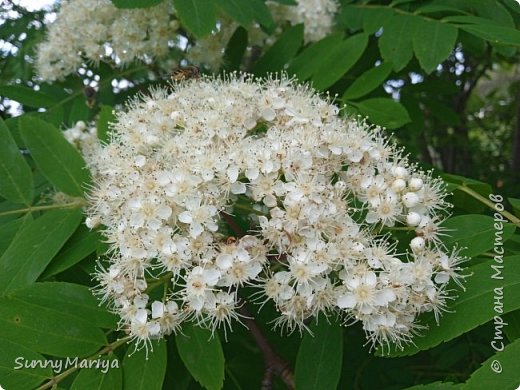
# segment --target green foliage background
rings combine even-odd
[[[520,226],[520,78],[519,74],[520,6],[514,0],[341,1],[335,32],[318,42],[304,45],[303,26],[287,26],[271,48],[257,48],[260,54],[253,63],[243,64],[243,55],[248,39],[245,27],[258,22],[267,33],[274,31],[274,22],[263,0],[172,0],[188,37],[194,40],[210,35],[220,14],[224,13],[240,24],[226,49],[224,71],[245,70],[260,76],[283,70],[331,95],[350,112],[368,117],[369,122],[385,126],[424,168],[433,168],[444,177],[452,193],[453,215],[444,225],[454,230],[445,244],[465,246],[471,277],[437,327],[433,316],[424,316],[421,322],[431,328],[403,351],[370,353],[360,326],[343,327],[323,321],[311,325],[314,334],[283,336],[272,332],[264,319],[272,318],[269,307],[259,314],[258,324],[277,351],[294,368],[296,389],[516,389],[520,384],[520,238],[516,228]],[[240,389],[259,388],[264,369],[262,355],[245,327],[237,326],[227,341],[195,327],[184,327],[183,334],[155,344],[153,352],[133,351],[117,328],[117,318],[99,306],[89,289],[96,258],[106,250],[99,235],[83,226],[81,209],[89,175],[78,152],[62,138],[61,129],[78,121],[96,120],[101,138],[105,139],[113,108],[137,92],[165,82],[151,65],[136,63],[120,71],[102,63],[91,71],[101,77],[95,104],[87,107],[83,81],[90,76],[76,74],[53,84],[39,83],[33,69],[34,48],[44,35],[44,11],[31,12],[10,2],[4,2],[0,38],[17,49],[0,49],[0,333],[0,383],[6,390],[53,389]],[[117,359],[120,368],[107,371],[83,369],[57,374],[50,367],[14,370],[16,357],[34,360],[99,357],[110,363]],[[492,279],[497,212],[488,197],[492,193],[503,196],[503,239],[505,255],[501,270],[504,280]],[[495,335],[497,288],[503,288],[501,301],[505,350],[497,353],[489,346]],[[160,0],[112,0],[118,8],[141,8],[154,5]],[[48,196],[53,189],[72,196],[68,203],[57,206]],[[129,80],[129,88],[115,91],[112,81]],[[503,365],[500,375],[489,368],[495,359]],[[181,59],[183,54],[172,49],[171,58]],[[21,105],[18,111],[10,107],[15,101]],[[274,388],[285,388],[277,378]]]

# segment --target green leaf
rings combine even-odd
[[[26,116],[20,120],[20,129],[22,137],[34,160],[44,176],[59,190],[73,196],[83,196],[85,185],[89,182],[90,178],[83,159],[79,153],[72,145],[67,142],[62,133],[57,128],[50,124],[34,117]]]
[[[122,372],[120,368],[120,363],[115,355],[108,356],[110,357],[104,356],[97,357],[94,361],[96,365],[91,368],[83,368],[76,377],[69,390],[114,390],[123,389]]]
[[[9,130],[2,119],[0,119],[0,194],[5,198],[16,203],[23,203],[27,205],[31,204],[34,196],[33,185],[34,187],[32,173],[30,168],[22,156],[20,151]]]
[[[341,373],[343,353],[343,333],[340,324],[328,324],[323,317],[318,323],[313,323],[310,327],[312,334],[306,332],[299,348],[296,360],[295,373],[296,389],[318,389],[322,390],[333,389],[337,389]]]
[[[121,9],[125,9],[146,8],[151,7],[159,4],[164,0],[111,0],[114,6]]]
[[[56,103],[56,99],[52,96],[43,93],[24,86],[13,85],[15,86],[0,86],[0,95],[2,96],[18,102],[23,105],[36,108],[48,108],[52,106]]]
[[[18,121],[25,115],[30,115],[28,114],[22,114],[22,115],[15,117],[8,118],[4,120],[4,123],[8,128],[12,136],[19,148],[24,148],[25,146],[19,132],[19,128]]]
[[[183,328],[184,335],[180,334],[175,338],[179,355],[185,366],[196,381],[209,390],[218,390],[222,388],[224,379],[224,356],[219,338],[217,333],[212,334],[209,330],[191,325]]]
[[[506,27],[490,25],[466,25],[459,27],[462,29],[476,36],[486,40],[493,43],[497,43],[507,45],[520,46],[520,31],[515,29]]]
[[[39,112],[34,114],[30,113],[26,116],[30,116],[38,118],[55,126],[59,128],[65,120],[65,110],[64,105],[57,105],[52,107],[48,110],[44,112]]]
[[[510,12],[499,1],[495,0],[489,0],[487,1],[481,1],[475,2],[474,7],[478,15],[487,18],[491,19],[504,26],[509,27],[515,28],[515,24],[514,19]],[[520,8],[518,4],[517,3],[517,8]]]
[[[465,11],[456,7],[455,5],[443,4],[438,4],[432,3],[420,7],[415,11],[416,13],[421,14],[434,13],[448,11],[456,12],[460,13],[464,13]]]
[[[63,312],[58,311],[53,308],[49,309],[14,297],[0,297],[0,326],[2,337],[38,352],[54,356],[65,357],[86,356],[94,353],[107,342],[101,329],[90,325],[86,322]]]
[[[487,45],[486,41],[473,35],[462,30],[459,30],[458,39],[464,50],[465,50],[472,55],[481,56],[485,53]]]
[[[115,113],[113,107],[105,105],[102,105],[99,113],[98,118],[96,125],[98,139],[102,142],[109,142],[109,134],[110,124],[116,121]]]
[[[53,371],[51,367],[41,367],[38,365],[33,368],[24,368],[24,364],[34,362],[45,362],[45,357],[35,352],[30,349],[6,339],[0,337],[0,349],[2,352],[0,355],[0,372],[1,384],[5,389],[14,390],[25,390],[29,388],[35,388],[41,383],[53,375]]]
[[[394,129],[402,126],[411,121],[407,111],[406,110],[403,105],[389,98],[372,98],[356,103],[350,103],[359,110],[360,113],[368,117],[370,121],[378,125],[383,126],[389,129]]]
[[[303,81],[311,77],[317,70],[320,65],[323,58],[331,53],[334,47],[340,45],[343,39],[341,34],[334,34],[324,38],[319,41],[312,44],[303,50],[297,57],[292,60],[288,69],[288,73],[291,75],[295,74],[298,79]]]
[[[520,199],[510,198],[508,198],[508,200],[511,205],[516,216],[520,216]]]
[[[173,0],[175,9],[179,18],[184,26],[193,33],[196,37],[201,38],[211,33],[216,28],[217,16],[215,6],[213,0]]]
[[[514,234],[515,226],[509,223],[504,223],[491,217],[483,215],[462,215],[450,218],[443,223],[442,227],[448,230],[449,236],[443,240],[445,244],[449,246],[456,245],[460,247],[467,247],[459,253],[469,257],[474,257],[491,249],[494,247],[496,237],[499,237],[502,242],[506,241]]]
[[[337,17],[338,26],[344,30],[351,31],[357,31],[362,29],[363,25],[364,15],[363,8],[359,7],[347,6],[348,5],[341,7],[340,12]]]
[[[364,96],[383,84],[383,83],[391,72],[393,67],[393,64],[386,62],[365,72],[359,77],[348,87],[343,96],[343,100],[354,99]]]
[[[384,60],[393,63],[395,71],[399,71],[405,67],[413,57],[413,52],[412,39],[415,33],[415,28],[417,23],[420,18],[415,16],[407,15],[392,15],[385,23],[383,27],[383,33],[379,40],[379,46],[381,54]]]
[[[319,90],[323,90],[331,86],[343,76],[359,59],[363,53],[368,43],[368,36],[365,34],[357,34],[350,37],[334,47],[328,55],[322,59],[318,68],[311,78],[314,88]]]
[[[239,26],[231,37],[226,47],[223,59],[225,69],[228,71],[232,71],[239,70],[242,62],[243,56],[247,48],[248,40],[248,35],[247,30]]]
[[[446,104],[432,99],[428,101],[428,108],[432,115],[434,116],[441,122],[452,126],[460,123],[460,116],[453,108],[449,106],[449,102]]]
[[[228,15],[242,26],[246,28],[250,26],[255,16],[252,9],[250,5],[250,0],[215,0],[215,3]]]
[[[456,42],[458,30],[454,26],[436,21],[423,19],[417,24],[413,40],[413,46],[415,54],[421,66],[427,73],[431,73],[441,63],[449,56],[453,49]]]
[[[26,223],[30,223],[32,220],[31,214],[27,214],[23,218],[19,218],[8,222],[0,226],[0,256],[6,250],[17,233]]]
[[[491,19],[481,17],[472,15],[451,15],[442,19],[442,21],[458,25],[473,24],[491,25],[500,26],[497,22]]]
[[[161,390],[163,387],[163,383],[166,373],[167,356],[166,341],[153,342],[153,351],[146,352],[144,348],[130,355],[126,355],[123,362],[124,390]]]
[[[77,96],[72,102],[68,118],[68,123],[73,127],[77,121],[83,121],[87,122],[89,118],[90,112],[90,108],[86,105],[86,101],[84,96]]]
[[[93,295],[88,287],[77,284],[62,282],[44,282],[34,284],[25,288],[14,291],[9,296],[42,308],[42,309],[55,310],[58,315],[61,312],[96,327],[111,329],[117,328],[117,317],[111,313],[104,307],[100,307],[99,302]]]
[[[62,249],[53,259],[49,265],[42,274],[40,278],[44,279],[61,272],[73,266],[91,254],[95,252],[98,244],[102,239],[100,234],[94,231],[90,231],[87,227],[81,224],[74,234],[70,238]]]
[[[272,34],[276,28],[276,24],[272,17],[271,12],[263,0],[249,0],[249,6],[251,7],[256,20],[265,30],[267,33]]]
[[[505,26],[494,20],[475,16],[450,16],[443,19],[444,22],[448,22],[456,25],[460,28],[469,33],[493,43],[516,46],[520,46],[520,31],[514,28]]]
[[[392,15],[394,15],[394,10],[389,7],[375,7],[373,8],[362,8],[363,20],[363,28],[366,33],[372,34],[379,30]],[[357,7],[351,7],[357,10],[362,9]]]
[[[475,371],[462,387],[463,390],[483,389],[496,390],[514,390],[518,388],[519,382],[520,361],[518,358],[520,355],[520,339],[504,347],[503,351],[498,352],[483,363],[479,369]]]
[[[251,72],[257,75],[262,76],[269,72],[279,71],[283,70],[285,64],[289,62],[297,53],[303,42],[303,36],[304,28],[302,24],[300,24],[289,28],[281,34],[279,38],[272,47],[267,50],[264,54],[254,65]]]
[[[510,342],[520,339],[520,309],[506,314],[503,316],[504,320],[508,325],[504,330],[507,337]]]
[[[0,259],[0,295],[29,285],[37,279],[51,260],[76,229],[81,221],[82,216],[80,210],[53,210],[46,213],[20,230]]]

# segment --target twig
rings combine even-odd
[[[6,211],[0,213],[0,216],[25,213],[30,213],[38,211],[54,209],[78,208],[86,205],[86,200],[78,200],[73,202],[60,204],[61,203],[47,205],[37,206],[31,206],[26,208]]]
[[[478,193],[467,186],[463,184],[458,186],[457,189],[461,190],[497,212],[506,218],[512,223],[518,227],[520,227],[520,219],[511,213],[506,210],[499,211],[495,208],[495,204],[483,196]]]
[[[272,389],[272,384],[273,374],[278,376],[286,384],[287,388],[291,390],[295,388],[294,376],[289,363],[280,357],[273,348],[258,326],[247,309],[243,305],[236,310],[243,316],[243,320],[261,351],[264,359],[265,366],[265,370],[261,385],[261,390],[267,390]]]

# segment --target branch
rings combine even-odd
[[[243,316],[244,322],[248,328],[256,343],[262,353],[264,359],[265,369],[264,376],[262,380],[262,390],[272,389],[272,384],[273,374],[278,376],[286,384],[287,388],[291,390],[295,388],[294,375],[288,362],[287,362],[278,355],[260,329],[247,309],[243,305],[236,310]]]

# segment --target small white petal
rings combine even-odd
[[[134,160],[134,164],[138,167],[143,167],[146,163],[146,157],[142,155],[137,155]]]
[[[154,301],[151,306],[152,312],[151,317],[152,315],[152,319],[154,319],[159,318],[163,316],[165,307],[163,303],[159,301]]]
[[[266,108],[260,114],[262,118],[268,121],[270,121],[274,120],[276,116],[276,112],[271,108]]]
[[[225,270],[229,269],[233,264],[233,256],[229,254],[219,254],[216,259],[216,264],[220,269]]]
[[[337,301],[337,306],[341,308],[354,308],[356,305],[356,300],[353,294],[347,293],[347,294],[340,296]]]
[[[204,229],[202,225],[199,223],[192,223],[190,226],[190,234],[192,238],[195,238],[199,236],[203,233]]]
[[[163,219],[167,219],[171,216],[172,212],[172,210],[169,206],[163,205],[162,205],[157,208],[157,216]]]
[[[135,315],[133,319],[136,322],[141,324],[145,324],[147,321],[147,317],[148,315],[146,309],[140,309],[138,310],[137,310]]]
[[[184,211],[178,215],[178,219],[180,222],[189,224],[193,222],[193,220],[190,212],[188,211]]]
[[[239,182],[238,181],[234,183],[231,186],[230,190],[232,194],[244,194],[246,191],[246,187],[245,183]]]
[[[212,268],[208,268],[210,269],[205,269],[203,272],[203,280],[210,286],[214,286],[218,281],[221,275],[220,271],[216,269]]]
[[[233,165],[227,169],[227,176],[231,183],[237,182],[236,181],[237,179],[239,174],[239,170],[237,166]]]

